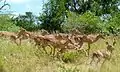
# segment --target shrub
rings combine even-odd
[[[11,31],[15,32],[19,30],[19,27],[12,23],[11,20],[10,16],[8,15],[0,15],[0,30],[3,31]]]
[[[68,53],[64,53],[62,57],[62,61],[66,63],[70,62],[70,63],[75,61],[76,53],[72,52],[66,52]]]
[[[68,13],[68,18],[66,22],[63,24],[63,28],[65,29],[62,29],[66,32],[68,32],[72,29],[74,28],[79,30],[81,32],[86,34],[89,33],[96,33],[101,32],[102,29],[101,28],[102,22],[99,17],[95,16],[93,13],[89,12],[84,13],[83,15],[79,15],[71,12]]]

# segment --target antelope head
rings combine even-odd
[[[112,45],[107,42],[106,41],[107,49],[108,50],[111,52],[114,50],[114,47],[116,43],[116,41],[114,41]]]
[[[24,28],[20,27],[20,31],[26,31]]]
[[[97,37],[98,38],[100,38],[105,39],[103,35],[102,34],[98,34]]]

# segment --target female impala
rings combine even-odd
[[[85,42],[89,43],[88,44],[88,47],[87,52],[88,50],[88,54],[89,56],[90,45],[94,43],[100,39],[100,38],[105,39],[101,34],[97,34],[99,35],[85,35],[82,37],[82,41]]]
[[[107,41],[106,44],[107,45],[106,50],[102,49],[104,50],[99,50],[93,53],[92,55],[92,59],[90,63],[91,64],[94,60],[95,62],[95,58],[97,58],[97,63],[100,62],[101,58],[104,58],[106,61],[108,58],[108,61],[111,57],[112,53],[114,49],[114,45],[116,44],[115,40],[111,46]]]

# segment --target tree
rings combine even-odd
[[[37,24],[35,24],[36,22],[37,17],[32,14],[32,12],[26,12],[25,15],[19,15],[18,17],[14,18],[13,17],[13,21],[17,26],[25,28],[27,30],[32,31],[37,29],[36,26],[37,28]]]
[[[67,8],[68,9],[73,12],[75,12],[79,14],[83,14],[84,13],[92,8],[91,6],[92,2],[92,0],[67,0],[66,6]]]
[[[62,21],[63,23],[66,17],[66,7],[65,6],[66,0],[48,0],[48,1],[45,5],[44,3],[43,12],[39,17],[40,22],[41,20],[41,28],[48,30],[50,32],[57,30],[62,31],[61,27]]]
[[[119,12],[115,14],[109,21],[108,23],[107,21],[107,30],[110,32],[108,33],[116,34],[120,33],[120,21],[119,23],[120,17],[120,13]]]
[[[89,11],[94,12],[96,16],[100,16],[104,14],[111,14],[115,12],[119,11],[118,8],[120,0],[68,0],[66,4],[67,4],[66,7],[71,11],[75,12],[79,14],[82,14],[89,10]]]
[[[93,12],[98,16],[106,14],[110,14],[110,15],[114,14],[114,13],[119,11],[118,6],[119,6],[119,2],[120,0],[94,0],[92,6],[91,12]]]

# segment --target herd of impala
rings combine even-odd
[[[81,35],[79,31],[75,30],[74,29],[71,33],[67,34],[63,33],[58,33],[50,34],[46,31],[44,31],[43,29],[42,34],[36,34],[33,32],[29,32],[22,28],[21,28],[19,32],[16,33],[14,32],[1,31],[0,34],[1,37],[10,38],[15,44],[20,45],[21,45],[22,42],[20,41],[27,39],[31,40],[29,41],[34,41],[36,47],[37,46],[38,48],[42,48],[45,52],[46,53],[47,53],[46,46],[50,46],[48,47],[52,49],[51,50],[50,54],[54,55],[53,56],[58,53],[63,53],[67,51],[72,49],[77,50],[84,50],[86,54],[86,56],[89,56],[90,49],[90,45],[93,43],[94,43],[100,39],[101,37],[101,39],[105,39],[103,35],[99,34],[93,35],[94,34],[86,35]],[[99,60],[96,62],[99,62],[101,58],[108,59],[106,58],[111,57],[112,52],[114,49],[114,47],[113,47],[116,43],[114,39],[113,44],[114,45],[110,45],[107,41],[106,43],[107,47],[105,49],[96,51],[92,54],[92,59],[91,63],[93,62],[96,57]],[[88,43],[88,49],[86,50],[83,49],[85,48],[82,48],[83,43],[86,43],[84,42]]]

